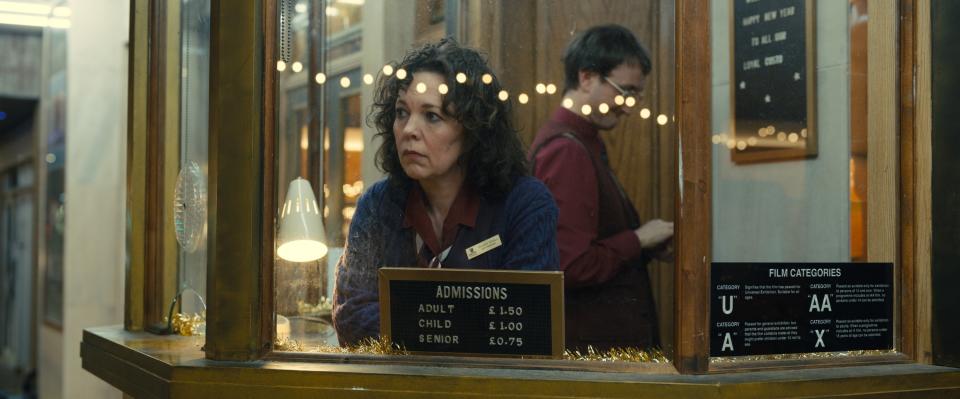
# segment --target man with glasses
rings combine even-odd
[[[565,88],[563,103],[539,130],[531,146],[530,157],[534,175],[545,183],[551,191],[559,208],[558,241],[561,268],[565,275],[566,326],[567,348],[586,350],[588,345],[600,350],[615,347],[649,348],[659,345],[657,319],[646,265],[651,258],[665,254],[673,232],[673,223],[657,219],[641,224],[635,209],[609,166],[606,150],[598,132],[614,129],[634,109],[642,94],[645,80],[651,69],[651,62],[647,52],[629,30],[616,24],[592,27],[578,36],[569,44],[564,56]]]

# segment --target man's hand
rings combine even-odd
[[[674,223],[665,221],[660,219],[655,219],[646,223],[634,231],[643,249],[649,249],[658,246],[674,236]]]

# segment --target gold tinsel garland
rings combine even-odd
[[[327,344],[323,344],[307,348],[302,343],[291,339],[275,340],[275,349],[282,351],[307,352],[334,354],[362,354],[385,355],[408,355],[409,353],[402,347],[398,345],[381,338],[370,338],[362,339],[358,344],[346,347],[335,346]]]
[[[564,360],[585,361],[610,362],[654,363],[667,363],[669,360],[661,349],[657,348],[646,349],[642,349],[630,347],[617,347],[602,351],[598,351],[592,346],[588,346],[586,352],[582,353],[578,350],[566,350],[564,353]]]
[[[311,347],[307,347],[295,340],[289,339],[275,340],[275,349],[281,351],[322,353],[327,354],[357,354],[380,355],[408,355],[409,353],[402,347],[382,339],[366,338],[356,345],[344,347],[323,344]],[[565,351],[563,356],[564,360],[583,361],[616,362],[651,363],[666,363],[670,361],[661,349],[657,348],[650,349],[626,348],[614,348],[603,351],[599,351],[588,345],[586,352],[574,351],[569,350]]]
[[[669,359],[660,348],[642,349],[629,347],[621,348],[613,348],[603,351],[597,350],[589,345],[584,353],[578,350],[565,350],[563,360],[601,362],[652,363],[670,363]],[[357,345],[348,347],[331,346],[325,344],[307,348],[295,340],[276,340],[275,349],[280,351],[307,352],[331,354],[403,355],[410,355],[404,348],[381,339],[367,338]],[[859,350],[853,351],[788,354],[729,357],[714,357],[709,360],[714,364],[733,364],[743,362],[774,360],[822,359],[887,355],[896,354],[895,350]]]
[[[201,335],[205,333],[205,311],[199,314],[195,313],[191,315],[178,313],[174,316],[170,325],[173,333],[183,336],[188,336]],[[168,320],[167,317],[164,317],[163,322],[167,324]]]

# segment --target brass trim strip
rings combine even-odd
[[[132,0],[130,12],[130,32],[127,115],[127,169],[126,181],[127,239],[128,263],[125,278],[124,326],[129,330],[140,331],[145,327],[146,245],[146,194],[145,190],[146,174],[147,130],[148,66],[149,4],[148,0]]]

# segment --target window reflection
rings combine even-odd
[[[204,302],[206,295],[206,222],[207,196],[206,192],[208,144],[210,29],[210,0],[183,0],[181,6],[180,75],[180,95],[179,150],[177,156],[179,167],[176,198],[177,208],[175,212],[178,240],[180,244],[178,255],[178,292],[185,292],[180,298],[180,312],[187,315],[202,314],[207,309]]]
[[[362,10],[365,0],[332,0],[327,3],[325,10],[326,19],[328,26],[328,34],[332,37],[355,27],[359,27],[362,22]]]

